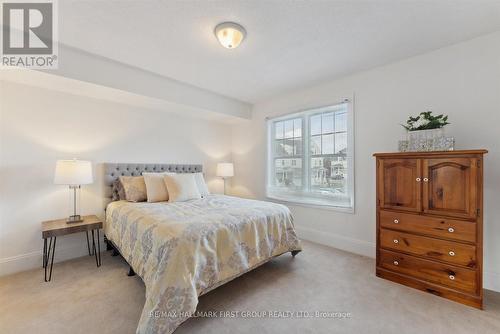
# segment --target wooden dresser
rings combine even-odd
[[[483,247],[483,156],[487,150],[463,150],[465,151],[431,152],[380,153],[375,154],[377,171],[377,223],[376,276],[481,309],[483,300],[482,279]]]

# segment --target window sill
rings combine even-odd
[[[326,205],[316,204],[305,202],[289,199],[282,198],[278,196],[266,195],[266,199],[282,204],[286,204],[308,208],[321,209],[328,211],[334,211],[344,213],[354,214],[355,212],[354,207],[343,207],[332,205]]]

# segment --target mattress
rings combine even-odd
[[[210,195],[206,198],[174,203],[132,203],[124,201],[117,201],[109,204],[106,211],[105,234],[118,248],[121,254],[143,280],[146,287],[146,300],[136,332],[142,334],[163,333],[171,333],[183,322],[194,314],[200,295],[266,262],[272,258],[287,252],[301,250],[301,244],[295,233],[292,216],[288,208],[279,204],[220,195]]]

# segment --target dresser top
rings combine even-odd
[[[372,155],[376,157],[393,156],[409,157],[416,156],[440,156],[447,155],[445,156],[468,155],[475,155],[479,154],[481,155],[489,152],[485,149],[473,149],[469,150],[464,150],[442,151],[433,151],[411,152],[403,152],[381,153],[375,153]]]

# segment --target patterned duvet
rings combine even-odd
[[[106,212],[105,234],[119,249],[121,253],[134,270],[144,281],[146,288],[146,300],[137,331],[141,334],[171,333],[195,312],[199,296],[280,254],[295,250],[301,250],[301,246],[295,232],[290,211],[285,206],[273,203],[219,195],[210,195],[203,199],[174,203],[132,203],[124,201],[111,202],[108,206]]]

